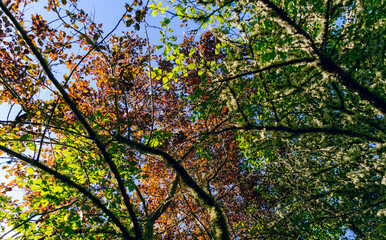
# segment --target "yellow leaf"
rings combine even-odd
[[[27,168],[26,170],[29,175],[33,175],[34,174],[34,170],[31,168]]]

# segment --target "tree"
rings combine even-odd
[[[20,234],[19,238],[37,239],[42,238],[67,238],[71,237],[143,239],[162,238],[207,238],[230,239],[225,214],[214,196],[221,194],[229,195],[221,181],[226,173],[223,169],[243,175],[236,163],[240,153],[232,134],[225,134],[221,142],[205,146],[196,133],[217,123],[219,119],[215,115],[209,121],[191,119],[191,106],[179,97],[189,94],[193,86],[183,83],[170,84],[167,90],[161,81],[150,79],[146,73],[149,69],[147,65],[153,59],[152,48],[130,31],[120,36],[108,34],[104,36],[100,26],[93,23],[85,12],[77,8],[75,0],[68,5],[52,1],[48,2],[47,10],[56,12],[63,28],[59,30],[49,24],[39,15],[33,15],[31,19],[32,27],[24,26],[22,9],[28,2],[1,2],[4,32],[2,54],[2,101],[17,106],[22,109],[14,121],[3,121],[1,150],[10,156],[8,164],[3,166],[14,179],[2,186],[2,220],[7,222]],[[133,3],[121,20],[137,29],[146,12],[141,3]],[[6,197],[7,191],[12,191],[17,187],[24,190],[23,204]],[[65,66],[70,70],[61,77],[53,71],[59,65]],[[218,155],[210,162],[209,156],[212,152]],[[186,227],[182,234],[175,231],[182,226]],[[166,67],[168,63],[160,60],[160,66]],[[226,151],[227,155],[221,156],[220,151]],[[39,93],[52,95],[40,97]],[[203,169],[207,175],[201,175]]]
[[[162,2],[145,5],[139,0],[125,6],[127,11],[118,24],[124,21],[129,30],[120,35],[107,34],[73,1],[48,1],[47,10],[56,12],[61,24],[56,26],[35,14],[29,21],[22,10],[30,1],[0,1],[1,13],[1,101],[20,107],[20,111],[13,121],[2,121],[0,150],[9,157],[9,162],[3,166],[14,179],[1,186],[1,218],[17,230],[21,239],[64,239],[81,237],[91,239],[234,239],[242,238],[265,239],[341,239],[349,228],[359,238],[382,238],[385,218],[384,148],[385,130],[384,114],[383,55],[381,3],[316,1],[261,1],[245,2],[231,1],[189,3],[185,1],[173,3],[167,9]],[[205,32],[193,31],[181,41],[169,33],[163,36],[164,54],[159,57],[148,41],[134,35],[145,24],[149,8],[154,16],[159,12],[167,17],[161,23],[169,32],[171,23],[177,24],[176,15],[182,19],[182,24],[192,21],[212,28]],[[16,187],[24,189],[24,201],[19,203],[6,196]],[[63,77],[54,71],[63,72],[58,66],[69,68]],[[158,66],[152,70],[154,60]]]
[[[345,229],[351,229],[358,238],[381,239],[384,231],[384,216],[385,193],[384,179],[385,87],[381,79],[384,74],[384,44],[382,37],[381,3],[360,1],[262,1],[206,1],[195,4],[177,2],[171,15],[178,16],[186,21],[195,21],[202,26],[209,25],[211,31],[218,40],[216,51],[225,55],[221,61],[207,59],[185,64],[185,68],[199,68],[202,75],[201,85],[207,89],[196,95],[199,100],[206,92],[226,103],[231,112],[229,121],[211,134],[230,131],[237,132],[237,138],[246,158],[246,165],[253,171],[263,171],[264,177],[276,188],[267,188],[258,181],[254,182],[256,190],[267,197],[275,210],[274,218],[255,216],[254,226],[248,230],[248,236],[266,239],[284,237],[290,239],[328,239],[345,237]],[[175,63],[184,61],[185,55],[170,47],[165,49],[165,53],[178,56]],[[250,208],[250,215],[258,213],[260,209],[259,203]],[[197,112],[200,117],[208,105],[202,104]],[[186,72],[183,67],[176,67],[173,72]],[[223,106],[217,102],[211,110],[217,111],[216,106]],[[205,81],[206,75],[211,76],[211,82]],[[198,48],[201,55],[207,54]]]

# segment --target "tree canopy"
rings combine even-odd
[[[30,14],[27,9],[38,1],[22,0],[0,0],[0,104],[9,106],[9,112],[1,113],[0,143],[1,165],[9,182],[0,183],[0,220],[14,230],[3,233],[0,238],[33,239],[346,239],[351,231],[356,239],[384,239],[386,230],[385,123],[386,102],[385,89],[385,21],[383,1],[338,1],[268,0],[234,1],[134,1],[126,3],[125,12],[111,32],[103,32],[103,25],[95,21],[92,15],[79,7],[77,0],[47,0],[40,12]],[[23,200],[11,198],[8,193],[23,189]],[[148,35],[160,31],[160,41],[151,42]],[[57,14],[54,22],[47,19],[47,12]],[[152,25],[155,16],[160,26]]]

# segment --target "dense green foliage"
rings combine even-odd
[[[385,195],[385,155],[384,151],[385,129],[384,115],[385,111],[384,58],[384,16],[382,12],[382,1],[210,1],[200,4],[178,3],[174,6],[175,14],[208,26],[216,39],[216,53],[226,57],[219,59],[206,57],[194,63],[201,73],[212,76],[209,82],[203,76],[201,83],[204,89],[195,97],[210,93],[210,98],[199,104],[198,117],[212,112],[218,113],[216,106],[227,105],[231,112],[229,119],[230,125],[219,131],[236,131],[238,140],[246,159],[246,165],[250,171],[264,171],[264,177],[275,185],[275,189],[266,189],[257,181],[255,188],[264,195],[275,210],[274,220],[257,217],[250,225],[247,235],[264,238],[313,239],[339,239],[345,235],[345,227],[352,229],[358,238],[381,239],[385,231],[385,215],[384,211]],[[177,55],[175,71],[181,71],[178,63],[184,61],[185,55],[165,49],[169,54]],[[251,203],[250,212],[252,216],[261,210],[259,204]],[[199,54],[203,56],[208,54],[198,48]],[[192,69],[187,62],[183,69]]]

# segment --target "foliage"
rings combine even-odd
[[[61,24],[50,23],[40,15],[34,14],[29,18],[23,10],[35,1],[0,1],[0,70],[0,103],[21,109],[14,119],[1,122],[0,139],[0,152],[9,159],[2,166],[10,181],[0,185],[0,219],[16,230],[18,239],[249,239],[343,239],[349,229],[360,239],[383,239],[385,230],[385,124],[384,47],[382,1],[203,1],[149,2],[135,1],[126,5],[126,12],[117,24],[124,22],[127,28],[122,34],[104,33],[101,25],[94,23],[89,15],[77,7],[77,1],[47,1],[46,10],[56,13]],[[153,48],[148,40],[135,35],[147,25],[147,17],[163,16],[161,44]],[[187,28],[198,27],[179,39],[174,30],[179,23]],[[6,195],[21,188],[24,194],[21,203]]]
[[[267,238],[310,239],[339,239],[345,236],[345,229],[349,228],[360,238],[374,239],[383,237],[385,216],[384,211],[385,196],[384,175],[385,104],[384,69],[384,44],[382,35],[384,19],[381,15],[382,2],[350,1],[264,1],[204,1],[200,5],[181,2],[175,3],[174,14],[186,20],[194,21],[202,26],[208,25],[217,40],[215,53],[225,55],[220,61],[213,52],[208,55],[206,51],[196,47],[203,59],[191,63],[183,60],[187,57],[178,50],[170,51],[165,47],[165,53],[177,56],[175,63],[183,63],[183,68],[175,67],[174,72],[184,72],[192,64],[203,73],[210,76],[210,82],[205,75],[200,83],[213,98],[217,98],[226,103],[231,113],[228,121],[212,134],[227,131],[236,131],[237,139],[246,159],[246,166],[252,171],[261,171],[274,188],[267,188],[256,180],[255,188],[264,196],[275,211],[273,219],[255,215],[252,226],[241,225],[248,236]],[[261,212],[261,203],[251,201],[250,215]],[[198,105],[197,112],[202,112],[209,107],[205,103]],[[211,111],[216,112],[221,103],[212,104]],[[201,90],[195,98],[203,98]]]

